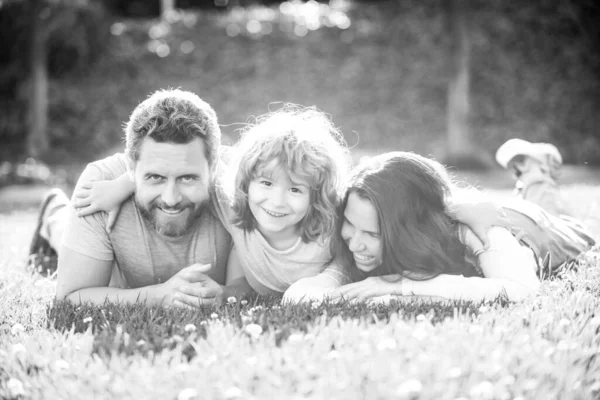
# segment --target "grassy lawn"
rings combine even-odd
[[[389,306],[360,306],[280,307],[277,299],[256,299],[244,304],[239,301],[217,308],[194,312],[132,306],[77,307],[52,301],[56,285],[54,280],[29,277],[24,271],[27,247],[37,217],[34,209],[0,212],[0,399],[106,398],[159,399],[337,398],[342,399],[600,399],[600,252],[588,252],[580,269],[558,280],[544,282],[536,298],[521,304],[393,304]],[[576,212],[600,236],[598,214],[600,187],[569,185],[563,190]]]

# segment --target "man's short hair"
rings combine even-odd
[[[212,107],[193,93],[177,89],[157,90],[134,109],[129,120],[124,127],[126,138],[126,153],[131,160],[138,161],[142,142],[145,137],[150,137],[157,142],[164,143],[173,143],[184,144],[189,143],[196,138],[202,139],[205,144],[205,156],[210,166],[214,166],[218,156],[218,150],[221,140],[221,133],[216,114]]]

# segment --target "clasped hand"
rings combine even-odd
[[[211,269],[211,264],[194,264],[184,268],[160,286],[163,293],[163,304],[167,306],[172,306],[184,308],[197,308],[204,306],[218,304],[222,303],[223,293],[223,287],[205,274]]]

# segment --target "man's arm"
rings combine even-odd
[[[162,303],[165,296],[159,285],[154,285],[136,289],[125,289],[108,287],[113,266],[113,261],[99,260],[62,246],[60,250],[59,267],[59,272],[56,297],[60,299],[67,299],[75,303],[81,303],[90,302],[96,304],[102,304],[106,301],[132,303],[138,301],[143,301],[150,305],[158,305]]]

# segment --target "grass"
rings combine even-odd
[[[545,281],[537,297],[524,303],[487,305],[463,303],[436,304],[396,303],[386,306],[321,306],[281,307],[277,298],[257,298],[243,304],[240,300],[217,308],[191,311],[106,304],[102,307],[80,306],[54,301],[55,281],[28,276],[23,269],[29,238],[35,222],[35,210],[14,210],[0,215],[0,398],[13,399],[69,398],[218,399],[305,398],[376,399],[598,399],[600,395],[600,251],[586,253],[580,269],[557,280]],[[569,185],[563,191],[578,214],[600,236],[596,210],[600,204],[600,187]]]

